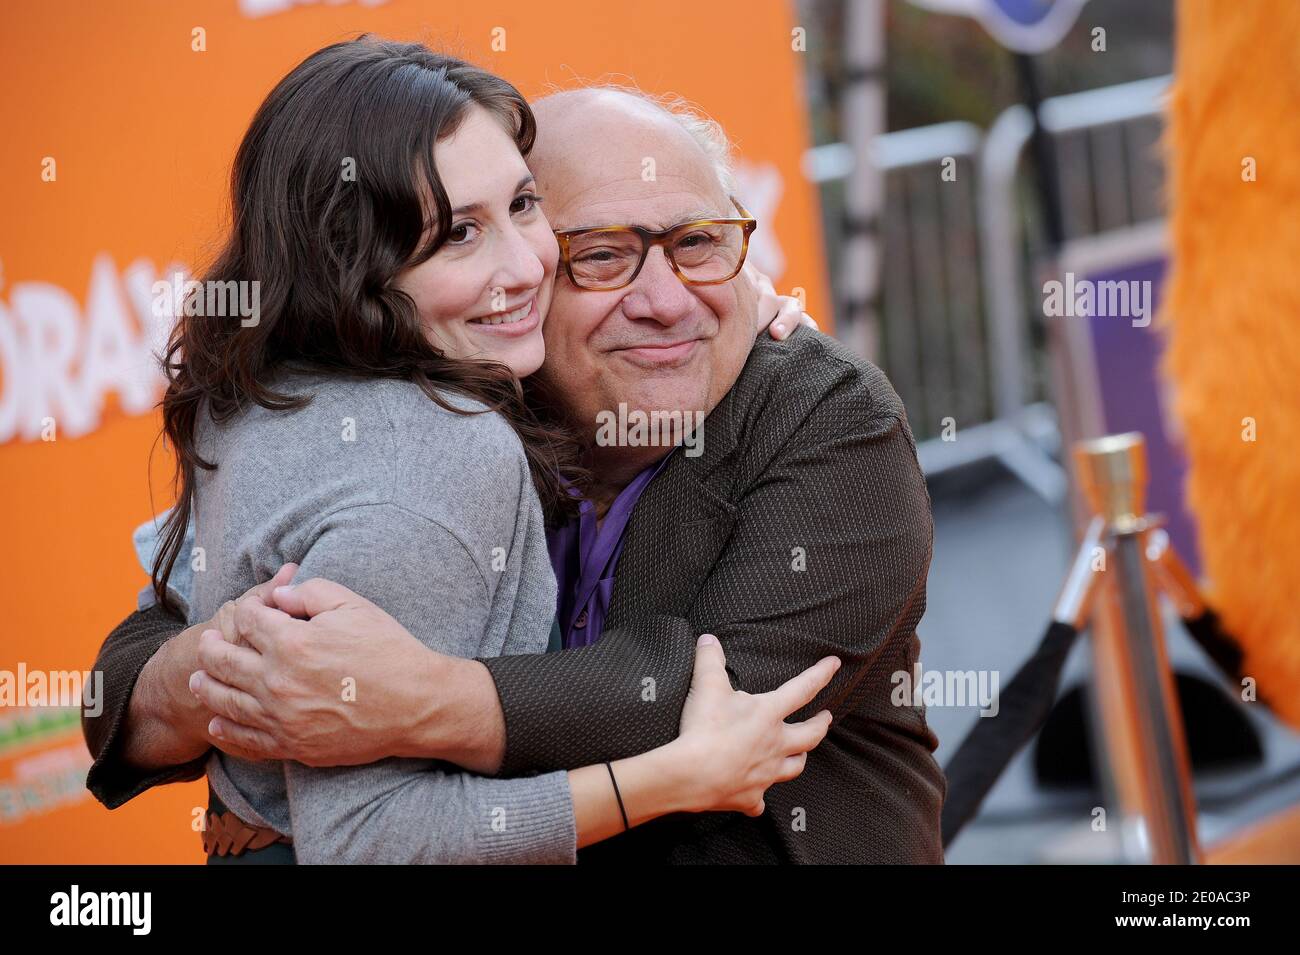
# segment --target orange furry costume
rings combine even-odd
[[[1245,650],[1244,672],[1257,681],[1258,691],[1287,722],[1300,727],[1300,59],[1300,2],[1242,2],[1238,0],[1181,0],[1178,9],[1176,78],[1170,106],[1172,263],[1163,318],[1171,339],[1164,368],[1172,378],[1190,466],[1187,500],[1198,520],[1202,560],[1212,602]]]

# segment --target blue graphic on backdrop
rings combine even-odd
[[[1058,45],[1077,20],[1086,0],[911,0],[914,5],[936,12],[969,16],[977,20],[1002,45],[1017,52],[1031,54],[1044,52]]]

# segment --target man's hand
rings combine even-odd
[[[233,610],[234,603],[227,603],[212,621],[190,627],[164,643],[143,667],[131,696],[126,721],[122,729],[122,754],[125,761],[140,769],[157,770],[179,765],[201,756],[217,742],[208,735],[208,726],[213,714],[188,688],[188,681],[197,664],[201,633]],[[288,583],[296,571],[296,564],[287,564],[270,580],[249,590],[240,600],[267,601],[273,589]],[[237,756],[249,756],[235,748],[226,750]]]
[[[482,664],[436,653],[419,642],[388,613],[343,586],[316,578],[300,585],[275,589],[270,604],[241,597],[220,629],[203,632],[198,647],[199,666],[190,688],[216,715],[208,728],[220,749],[253,754],[254,758],[295,760],[310,766],[360,765],[393,756],[447,759],[479,771],[492,771],[499,765],[504,743],[504,726],[492,681]],[[476,740],[467,751],[463,742],[470,736]],[[465,707],[466,702],[490,705]]]

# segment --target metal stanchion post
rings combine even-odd
[[[1025,661],[1001,694],[1007,721],[999,726],[979,721],[948,762],[949,790],[941,818],[946,846],[969,821],[1018,750],[1041,729],[1051,709],[1062,673],[1076,636],[1091,629],[1094,666],[1089,695],[1094,714],[1093,746],[1119,826],[1122,850],[1128,861],[1173,864],[1201,862],[1189,757],[1174,677],[1166,653],[1158,597],[1163,592],[1174,602],[1191,636],[1230,679],[1240,679],[1242,648],[1219,628],[1218,620],[1201,595],[1192,575],[1173,549],[1159,516],[1145,513],[1147,476],[1143,435],[1130,432],[1075,444],[1075,478],[1091,516],[1055,606],[1051,623],[1033,654]]]
[[[1125,853],[1136,860],[1165,864],[1199,862],[1194,798],[1182,719],[1166,652],[1153,572],[1147,554],[1147,534],[1158,527],[1159,519],[1145,513],[1146,469],[1144,439],[1138,433],[1110,436],[1076,445],[1075,458],[1079,483],[1092,510],[1105,523],[1099,546],[1104,548],[1104,570],[1097,573],[1092,595],[1093,699],[1102,729],[1102,750],[1114,803],[1120,812]]]

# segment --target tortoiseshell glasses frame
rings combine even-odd
[[[687,285],[713,285],[731,281],[743,268],[750,236],[757,225],[756,221],[735,197],[731,195],[730,199],[740,214],[741,218],[713,218],[693,220],[659,232],[632,225],[610,225],[554,231],[560,247],[560,257],[569,280],[579,289],[598,291],[611,291],[623,288],[634,282],[643,268],[651,247],[663,246],[666,259],[679,279]],[[636,235],[640,241],[640,256],[635,267],[629,273],[624,266],[615,277],[602,281],[587,274],[575,274],[573,256],[574,242],[593,235],[605,236]],[[724,261],[719,264],[729,271],[725,274],[701,278],[692,277],[690,271],[701,274],[696,266],[679,264],[673,241],[708,227],[729,229],[728,236],[739,235],[739,243],[734,264]],[[611,250],[595,248],[595,252]]]

